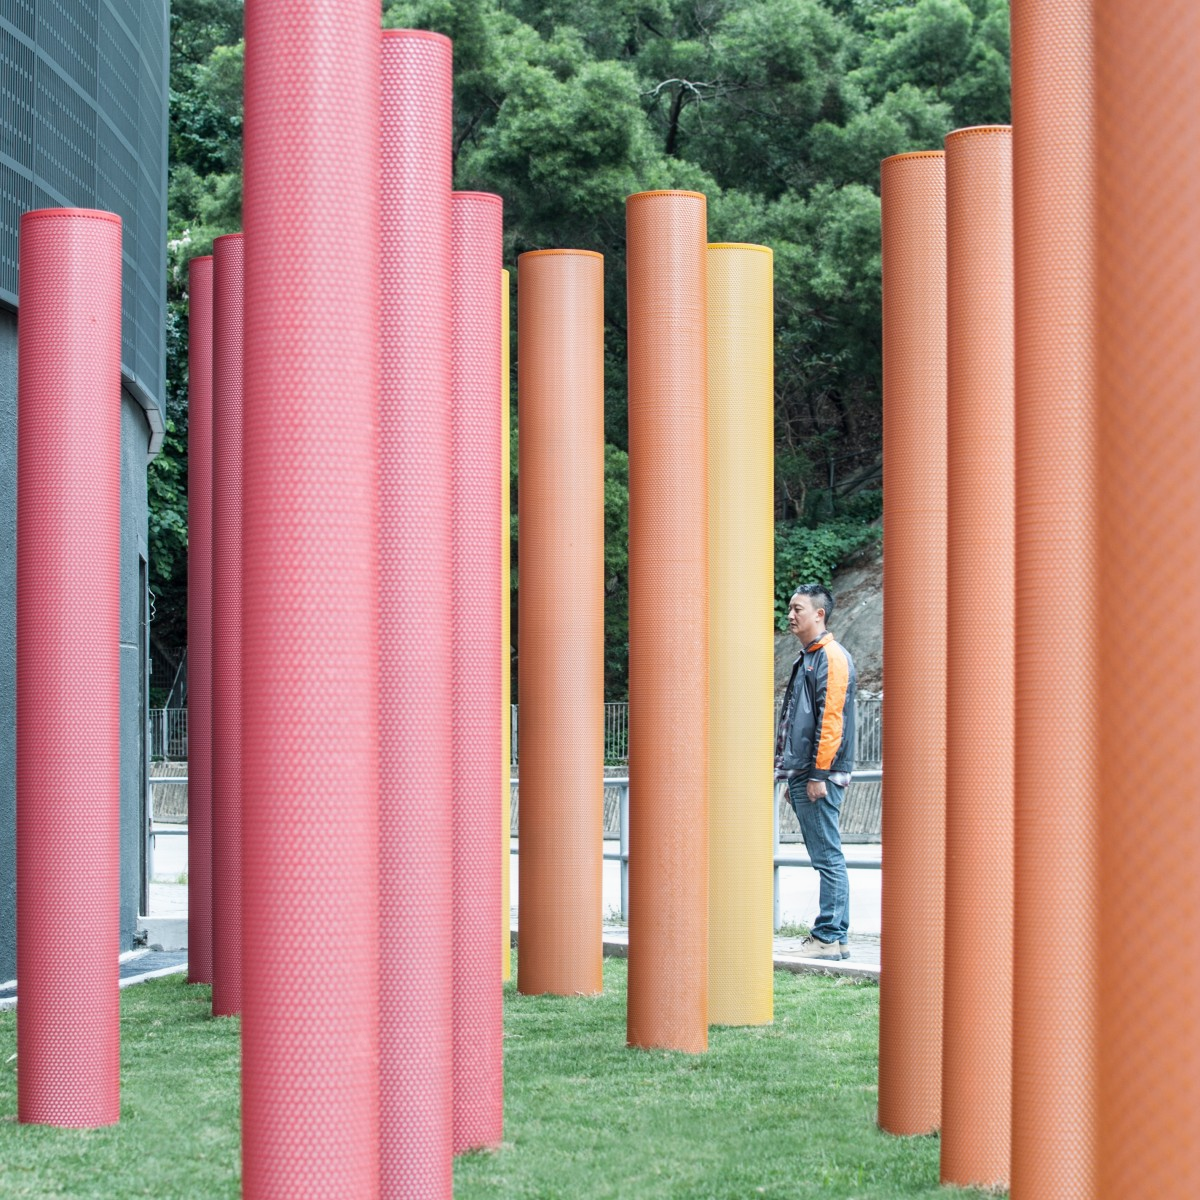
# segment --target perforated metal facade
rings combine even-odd
[[[17,238],[20,213],[33,208],[67,206],[98,208],[118,213],[123,221],[123,293],[122,364],[127,386],[147,410],[155,450],[161,437],[165,362],[165,225],[168,50],[168,8],[166,0],[0,0],[0,302],[16,307],[18,274]]]

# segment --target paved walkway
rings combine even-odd
[[[124,988],[154,978],[187,972],[187,952],[157,952],[146,950],[135,950],[119,956],[119,987]],[[13,1008],[17,1003],[17,981],[0,982],[0,1011]]]
[[[777,970],[785,970],[795,973],[814,973],[834,976],[878,981],[880,977],[880,940],[877,934],[856,936],[852,934],[849,941],[851,958],[837,962],[808,958],[803,953],[802,938],[797,936],[776,936],[774,940],[774,965]],[[604,954],[608,957],[628,957],[628,926],[619,924],[605,923],[602,928]],[[511,922],[515,945],[519,942],[517,914],[514,909]]]

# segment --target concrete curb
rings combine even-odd
[[[880,968],[874,964],[856,963],[852,960],[837,962],[821,959],[812,959],[790,954],[783,954],[776,952],[773,958],[775,970],[799,974],[816,974],[831,977],[879,983],[881,973]],[[629,950],[627,932],[614,937],[611,930],[604,930],[602,943],[604,957],[628,958]],[[518,948],[518,929],[512,928],[510,938],[513,948]]]

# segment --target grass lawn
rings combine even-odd
[[[712,1030],[706,1057],[624,1049],[625,961],[605,961],[605,996],[586,999],[526,998],[506,989],[506,1141],[499,1151],[465,1156],[456,1163],[456,1198],[729,1200],[818,1197],[863,1200],[948,1196],[937,1184],[937,1138],[893,1139],[874,1127],[878,990],[874,985],[776,972],[776,1022],[768,1028]],[[0,1012],[0,1196],[7,1197],[158,1197],[162,1200],[215,1200],[238,1195],[238,1022],[208,1017],[208,988],[187,986],[178,975],[122,992],[122,1122],[111,1129],[82,1132],[18,1126],[15,1121],[15,1015]]]

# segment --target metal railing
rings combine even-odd
[[[183,760],[187,758],[188,736],[187,708],[159,708],[149,710],[149,737],[151,759]],[[858,693],[856,704],[856,761],[870,768],[882,763],[882,696],[877,693]],[[623,765],[628,762],[629,746],[629,702],[609,702],[604,705],[604,760],[607,765]],[[514,769],[518,766],[518,704],[511,705],[511,762]]]
[[[186,787],[189,779],[185,776],[150,776],[148,780],[149,790],[149,827],[147,831],[147,876],[149,880],[154,880],[153,859],[156,843],[158,836],[188,836],[188,827],[187,823],[166,828],[155,824],[154,789],[155,785],[172,784],[180,784]]]
[[[856,748],[855,761],[868,767],[878,766],[882,761],[882,694],[860,691],[856,698]],[[623,765],[628,763],[630,726],[628,702],[607,702],[604,706],[604,761],[606,765]],[[514,703],[511,707],[511,762],[514,769],[518,766],[518,705]]]
[[[630,848],[629,781],[627,777],[604,777],[604,787],[619,789],[619,834],[617,851],[603,851],[602,859],[620,862],[620,909],[622,919],[627,921],[629,914],[629,870]],[[777,784],[773,794],[773,880],[774,930],[780,929],[779,870],[784,867],[793,868],[812,867],[811,859],[803,855],[780,853],[779,815],[782,784]],[[881,782],[882,770],[864,770],[853,775],[854,780],[861,783]],[[847,860],[847,869],[866,869],[881,870],[881,861],[861,861]],[[519,836],[517,844],[510,848],[510,854],[519,855]],[[511,780],[511,787],[519,787],[519,778],[514,776]]]
[[[185,761],[188,756],[188,710],[184,708],[160,708],[149,710],[148,735],[150,758]]]

